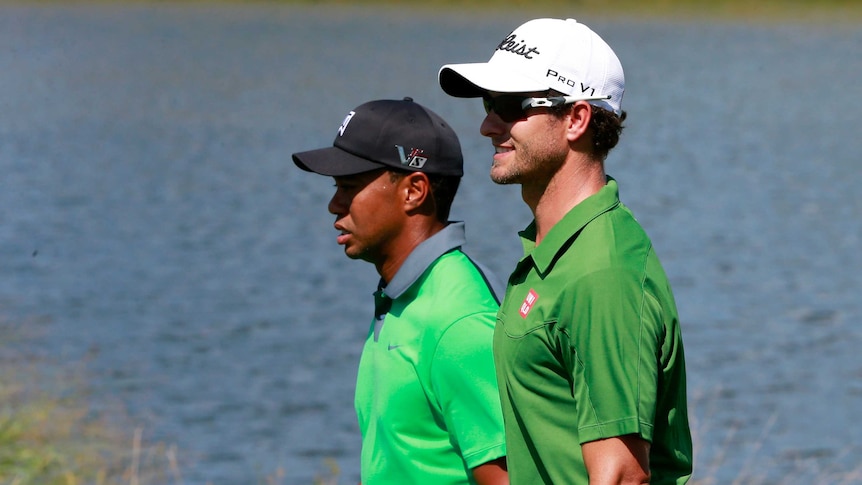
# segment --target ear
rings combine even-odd
[[[567,118],[565,119],[567,123],[566,128],[566,139],[570,142],[583,138],[588,129],[592,114],[592,105],[585,101],[577,101],[572,107]]]
[[[402,178],[400,187],[406,212],[414,212],[423,208],[430,199],[431,189],[431,185],[427,175],[420,172],[411,172]]]

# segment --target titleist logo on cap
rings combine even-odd
[[[518,40],[516,35],[514,33],[510,33],[498,46],[496,50],[501,50],[510,52],[524,57],[527,59],[533,59],[532,54],[541,54],[536,47],[528,47],[525,41]]]

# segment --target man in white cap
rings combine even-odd
[[[381,277],[375,297],[375,312],[359,364],[355,402],[362,437],[361,480],[364,485],[507,485],[504,432],[491,348],[498,301],[493,284],[497,280],[460,250],[465,241],[464,223],[448,221],[449,212],[463,174],[463,158],[457,135],[439,115],[410,99],[369,101],[350,111],[338,129],[333,146],[292,154],[298,168],[334,178],[336,189],[328,208],[335,217],[337,240],[348,257],[373,263]]]
[[[444,65],[438,74],[442,89],[453,97],[482,98],[487,114],[479,130],[495,147],[489,176],[498,184],[521,184],[523,198],[535,218],[521,234],[525,254],[512,273],[500,310],[494,338],[494,354],[505,422],[509,473],[512,484],[686,484],[692,472],[692,445],[687,413],[685,365],[679,320],[670,285],[647,235],[627,207],[620,203],[617,182],[605,174],[604,161],[622,133],[624,73],[616,54],[594,31],[572,19],[534,19],[520,26],[504,38],[488,62]]]

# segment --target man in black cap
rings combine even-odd
[[[355,402],[362,438],[361,475],[364,485],[407,483],[412,485],[507,484],[502,417],[491,348],[499,300],[491,283],[496,280],[459,249],[466,242],[463,222],[448,222],[450,208],[463,174],[463,158],[456,134],[441,117],[411,99],[370,101],[349,112],[338,130],[332,147],[293,154],[293,160],[301,169],[333,177],[337,188],[328,208],[336,217],[337,240],[348,257],[373,263],[381,277],[375,297],[375,313],[359,365]]]

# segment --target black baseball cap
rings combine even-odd
[[[291,158],[300,169],[328,176],[346,176],[383,168],[391,168],[450,176],[463,176],[463,158],[459,141],[451,127],[438,114],[406,97],[402,100],[378,100],[364,103],[348,113],[339,127],[332,147],[294,153]]]

